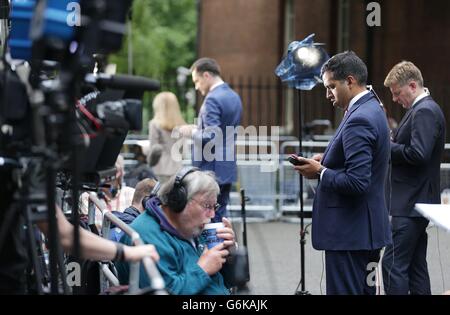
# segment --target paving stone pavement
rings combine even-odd
[[[271,295],[293,295],[297,290],[300,279],[300,239],[299,234],[300,224],[296,222],[286,222],[281,220],[266,222],[247,222],[247,233],[250,268],[250,281],[248,286],[249,290],[240,294]],[[450,290],[450,233],[434,226],[429,226],[427,231],[429,236],[427,259],[431,282],[432,294],[441,294],[446,290]],[[305,285],[308,292],[314,295],[325,294],[325,284],[324,255],[322,251],[314,250],[311,245],[310,232],[307,236],[305,251]],[[238,236],[241,235],[242,224],[238,221],[233,223]],[[310,223],[310,219],[305,219],[305,225]]]

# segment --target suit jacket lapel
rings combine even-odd
[[[335,134],[330,142],[327,147],[322,158],[322,162],[325,158],[325,157],[333,143],[338,136],[341,131],[342,127],[344,126],[346,122],[353,112],[355,112],[361,105],[362,104],[368,101],[372,96],[373,95],[369,92],[358,100],[351,108],[349,112],[344,116]]]
[[[410,108],[405,114],[399,124],[394,134],[394,139],[396,138],[399,131],[405,124],[411,115],[411,112],[412,114],[414,108]]]
[[[414,110],[421,102],[429,98],[432,98],[429,96],[427,96],[423,98],[407,111],[400,122],[394,134],[394,137],[393,137],[395,140],[400,129],[404,126]]]

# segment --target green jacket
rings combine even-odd
[[[225,295],[230,294],[229,290],[225,285],[223,276],[219,273],[209,276],[197,263],[203,249],[201,245],[196,248],[191,242],[182,238],[175,229],[166,219],[163,212],[159,206],[159,199],[153,198],[147,202],[146,211],[136,218],[130,226],[139,234],[144,243],[149,244],[153,244],[160,256],[160,260],[157,266],[165,282],[166,288],[171,294],[180,295]],[[119,279],[122,284],[128,284],[129,273],[128,263],[116,263],[119,274]],[[139,284],[140,288],[148,287],[150,283],[141,263]],[[130,238],[126,234],[120,241],[125,244],[131,244]],[[198,245],[198,239],[194,242]]]

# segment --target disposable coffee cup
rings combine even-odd
[[[205,225],[203,230],[202,233],[202,237],[204,241],[208,248],[209,249],[225,241],[221,238],[217,237],[217,229],[224,228],[224,224],[221,222],[217,222],[219,223],[210,223]]]

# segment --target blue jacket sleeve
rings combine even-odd
[[[221,110],[220,105],[217,99],[213,97],[208,97],[205,101],[205,112],[203,118],[202,116],[203,122],[203,128],[196,131],[193,135],[193,141],[200,141],[205,144],[212,140],[216,136],[217,132],[219,132],[221,124]]]
[[[375,129],[367,119],[362,117],[358,117],[348,122],[343,132],[342,137],[345,161],[343,170],[339,170],[327,169],[324,173],[321,182],[322,187],[340,193],[350,195],[355,195],[364,194],[368,189],[371,182],[372,152],[377,136]]]

